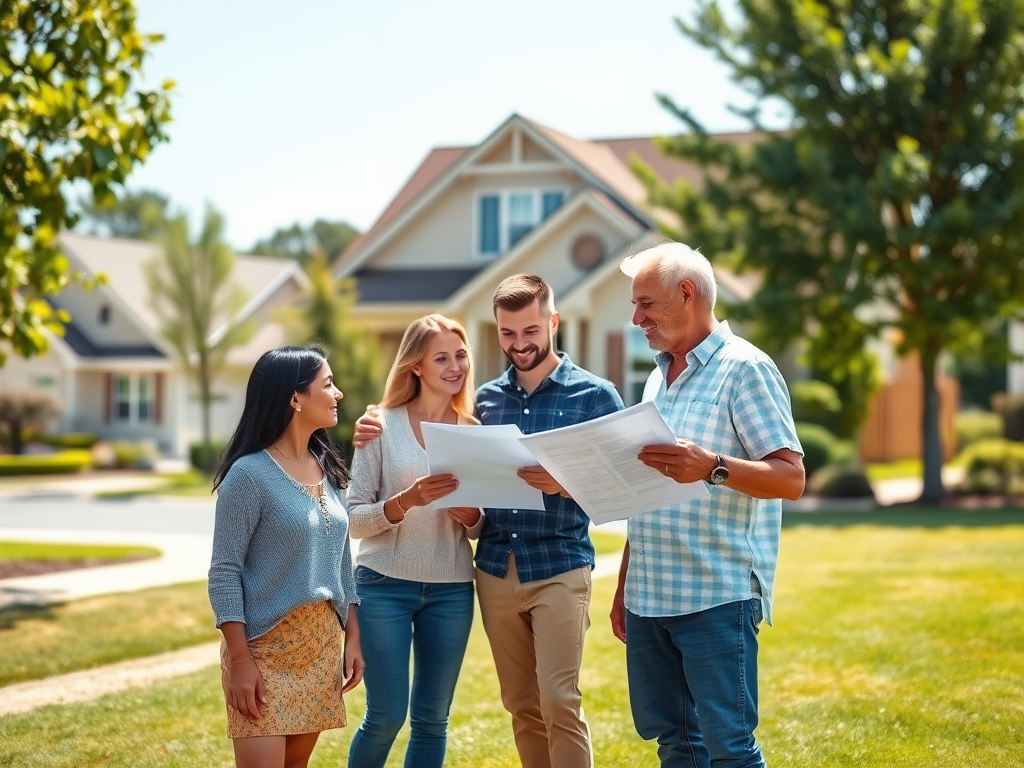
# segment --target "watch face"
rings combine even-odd
[[[712,485],[719,485],[723,483],[728,479],[729,475],[728,469],[721,467],[716,467],[711,473],[709,481]]]

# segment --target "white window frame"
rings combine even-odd
[[[124,425],[154,424],[156,407],[156,375],[152,373],[114,373],[111,389],[111,422]],[[128,381],[127,397],[128,411],[127,417],[122,417],[118,405],[123,402],[119,395],[119,383],[122,379]],[[140,418],[141,394],[143,380],[148,384],[149,402],[147,418]]]
[[[654,359],[657,352],[649,347],[641,329],[637,326],[630,324],[625,327],[623,334],[623,376],[624,402],[627,407],[641,402],[639,398],[634,399],[634,390],[637,385],[643,386],[656,366]],[[646,370],[637,371],[633,369],[633,361],[648,356],[650,360],[650,367]]]
[[[509,249],[509,227],[511,199],[513,195],[530,195],[532,199],[532,220],[531,231],[541,223],[543,197],[545,193],[562,193],[562,206],[568,199],[569,193],[566,187],[517,187],[481,189],[476,191],[473,198],[472,231],[473,246],[472,251],[475,258],[493,260],[505,254]],[[498,223],[499,241],[497,253],[482,252],[480,248],[481,222],[481,199],[490,196],[499,197],[498,213],[499,219]]]

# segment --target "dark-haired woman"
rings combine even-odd
[[[242,415],[215,477],[214,487],[218,492],[209,593],[217,625],[222,632],[222,682],[227,703],[228,727],[238,768],[304,768],[321,731],[347,725],[342,695],[360,682],[364,665],[359,638],[347,515],[342,497],[349,477],[339,451],[331,445],[326,431],[337,423],[337,401],[342,397],[322,351],[314,347],[284,347],[267,352],[258,360],[250,376]]]

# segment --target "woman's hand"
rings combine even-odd
[[[343,683],[339,692],[343,694],[353,689],[361,682],[365,668],[365,662],[361,650],[361,644],[356,614],[357,610],[355,605],[350,605],[348,618],[344,634],[343,667],[342,671]]]
[[[479,520],[482,513],[480,509],[476,507],[455,507],[447,509],[448,515],[455,521],[461,524],[467,528],[472,528]]]
[[[451,473],[432,475],[419,478],[405,491],[400,496],[400,505],[407,510],[414,506],[425,506],[440,498],[453,492],[458,486],[458,482]]]
[[[266,704],[266,693],[263,678],[253,658],[249,657],[230,661],[227,687],[225,691],[227,705],[244,716],[253,719],[259,719]]]

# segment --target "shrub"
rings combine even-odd
[[[190,445],[189,450],[190,462],[192,467],[208,475],[212,475],[219,463],[226,447],[226,442],[215,441],[211,441],[211,455],[209,460],[204,460],[204,447],[202,443],[195,443]]]
[[[86,450],[67,450],[49,454],[9,455],[0,455],[0,476],[55,474],[63,474],[79,472],[91,466],[91,453]]]
[[[955,427],[957,452],[961,452],[971,445],[982,440],[997,438],[1001,437],[1003,432],[1003,419],[999,414],[977,409],[972,409],[959,412],[956,417]]]
[[[820,380],[809,379],[793,382],[790,388],[794,421],[820,425],[826,428],[834,434],[837,428],[840,414],[842,410],[842,404],[837,391],[832,385]]]
[[[831,462],[839,442],[835,435],[826,428],[816,424],[797,422],[796,427],[797,434],[804,451],[804,457],[803,461],[806,474],[808,478],[817,471]]]
[[[65,433],[57,435],[45,436],[38,437],[38,441],[55,448],[68,449],[89,449],[99,441],[98,436],[90,433]]]
[[[962,454],[961,459],[964,466],[964,477],[959,488],[961,493],[993,494],[1005,494],[1009,495],[1024,494],[1024,443],[1001,439],[992,439],[978,442],[971,446]]]
[[[844,463],[842,464],[831,464],[818,470],[808,482],[808,490],[815,495],[827,498],[874,498],[874,492],[863,467],[855,463]]]
[[[1000,410],[1003,418],[1003,437],[1009,440],[1024,441],[1024,396],[1019,395],[1005,398],[1002,402]]]
[[[41,430],[50,419],[62,413],[62,402],[54,394],[27,388],[12,388],[0,390],[0,431],[6,443],[10,445],[13,454],[22,454],[25,439],[32,430]]]
[[[147,441],[138,442],[134,441],[119,440],[110,442],[110,448],[113,454],[115,466],[119,468],[152,469],[159,457],[159,453],[155,445]]]

